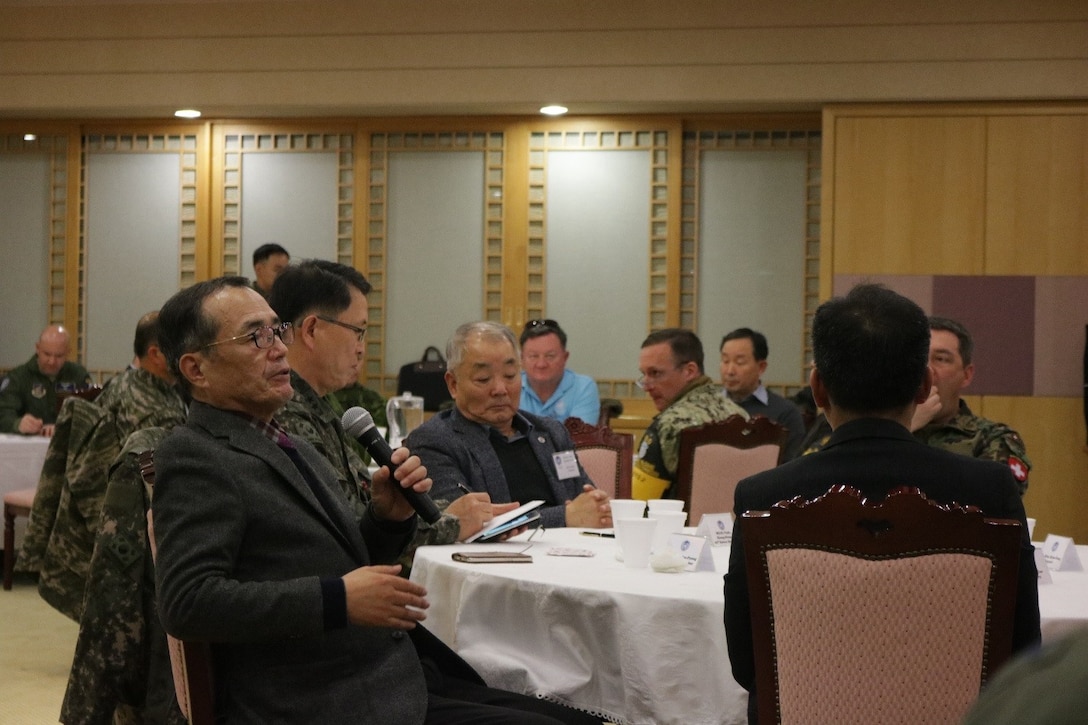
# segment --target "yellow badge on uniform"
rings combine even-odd
[[[636,462],[633,469],[631,498],[639,500],[659,499],[669,487],[670,482],[657,476],[656,472],[650,464],[640,460]]]

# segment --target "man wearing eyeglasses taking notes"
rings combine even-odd
[[[273,419],[292,394],[286,349],[297,337],[290,322],[282,322],[244,277],[226,277],[198,283],[176,294],[160,310],[161,343],[176,377],[191,393],[193,401],[186,424],[174,428],[155,453],[156,481],[152,510],[157,546],[156,574],[160,616],[165,630],[178,638],[209,642],[214,663],[216,722],[255,723],[378,722],[428,724],[498,722],[589,722],[581,713],[527,697],[488,688],[469,667],[421,626],[428,605],[426,588],[398,576],[400,567],[392,564],[415,533],[416,514],[397,485],[425,495],[432,484],[418,458],[402,447],[393,453],[394,475],[385,466],[373,475],[370,503],[360,517],[350,506],[329,463],[308,442],[290,437]],[[424,668],[423,654],[456,670]]]
[[[535,319],[527,322],[520,338],[522,366],[522,381],[520,409],[536,415],[549,417],[562,422],[571,417],[576,417],[589,424],[596,425],[600,412],[599,394],[595,381],[588,376],[575,373],[565,367],[570,355],[567,349],[567,335],[554,319]]]
[[[440,412],[410,434],[407,442],[426,464],[435,482],[435,497],[448,498],[457,495],[460,483],[477,492],[487,492],[495,502],[543,500],[540,524],[545,527],[608,527],[612,525],[608,495],[594,486],[579,463],[569,434],[559,422],[519,410],[521,379],[516,336],[509,328],[496,322],[482,321],[460,325],[448,342],[445,380],[456,405],[453,409]]]

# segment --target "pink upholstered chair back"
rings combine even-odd
[[[607,493],[611,499],[616,497],[617,480],[617,473],[619,466],[619,455],[616,449],[600,447],[584,447],[576,449],[577,456],[587,474],[597,487]]]
[[[732,512],[734,491],[738,482],[744,478],[776,466],[788,436],[786,429],[772,420],[761,416],[748,420],[737,414],[724,420],[682,430],[680,434],[677,470],[677,496],[684,500],[690,523],[697,526],[703,514]]]
[[[214,707],[214,691],[210,649],[207,643],[186,642],[167,634],[167,641],[176,698],[181,711],[191,725],[211,725],[215,724]],[[153,501],[154,473],[153,451],[147,451],[139,456],[141,473],[148,491],[148,499]],[[148,538],[153,558],[157,555],[153,521],[153,511],[150,507],[147,512],[147,526]]]
[[[778,445],[766,444],[753,448],[745,449],[714,443],[695,447],[693,451],[691,491],[687,507],[690,521],[696,526],[704,513],[721,513],[733,511],[735,489],[740,480],[749,476],[774,467],[777,463],[781,450]]]
[[[1014,521],[985,519],[979,511],[935,505],[914,489],[894,492],[884,504],[867,505],[853,489],[838,487],[813,502],[783,502],[768,512],[747,512],[742,518],[752,613],[760,723],[844,724],[851,723],[959,723],[990,673],[1009,656],[1018,559],[1019,525]]]
[[[592,426],[577,418],[569,418],[564,423],[574,443],[577,456],[586,473],[596,486],[607,493],[610,498],[629,498],[631,494],[631,485],[634,441],[632,435],[616,433],[606,426]]]

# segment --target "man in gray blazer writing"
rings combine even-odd
[[[493,503],[541,501],[541,526],[552,528],[563,526],[597,528],[613,526],[607,494],[594,486],[577,459],[569,434],[560,422],[519,410],[521,387],[520,359],[516,338],[508,327],[496,322],[482,321],[461,324],[447,343],[447,371],[444,377],[455,404],[452,409],[440,412],[410,434],[408,441],[434,476],[436,498],[455,500],[463,491],[486,492]]]
[[[359,516],[351,509],[330,464],[307,443],[290,438],[272,417],[293,396],[285,348],[294,339],[292,325],[280,321],[264,299],[241,277],[223,277],[194,285],[173,296],[161,310],[162,347],[178,379],[194,399],[186,425],[175,428],[156,453],[157,480],[153,513],[158,548],[157,577],[160,613],[165,629],[178,638],[211,642],[215,674],[217,720],[234,723],[377,723],[582,722],[582,714],[552,705],[570,718],[544,716],[537,700],[487,688],[471,669],[417,623],[425,618],[427,590],[397,575],[400,567],[392,564],[416,531],[416,516],[396,486],[426,493],[432,484],[418,458],[402,448],[394,452],[395,474],[382,467],[373,477],[370,503]],[[448,678],[441,686],[428,688],[429,678]],[[426,671],[420,657],[440,665]]]

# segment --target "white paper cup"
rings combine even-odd
[[[652,499],[647,502],[650,512],[659,511],[683,511],[684,504],[683,500],[677,499]]]
[[[649,518],[658,521],[652,546],[652,553],[660,553],[666,549],[668,540],[672,534],[681,532],[686,521],[687,513],[682,511],[659,511],[650,510]]]
[[[626,567],[631,568],[647,568],[655,533],[658,523],[657,519],[635,518],[620,518],[614,519],[614,523],[623,555],[623,560]]]
[[[620,518],[643,518],[646,507],[646,502],[642,500],[628,499],[611,499],[609,503],[611,507],[611,511],[613,520]]]

